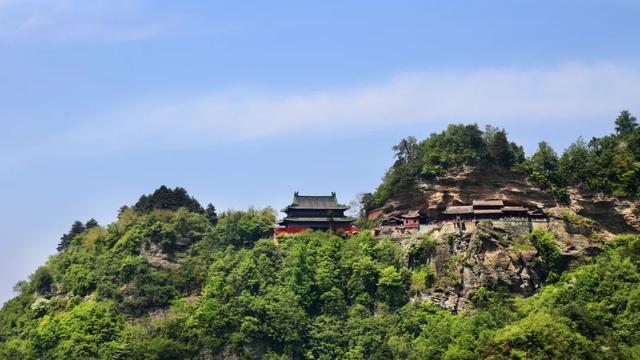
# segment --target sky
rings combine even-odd
[[[0,199],[0,303],[14,296],[11,288],[45,262],[73,221],[95,218],[103,225],[115,220],[118,208],[163,185],[184,187],[203,204],[211,202],[220,210],[272,206],[278,210],[290,202],[294,191],[317,195],[336,191],[341,202],[349,203],[360,192],[373,191],[393,159],[391,147],[408,134],[423,138],[451,123],[491,124],[503,128],[531,154],[540,140],[546,140],[559,152],[581,136],[588,138],[613,132],[613,120],[622,109],[640,114],[639,1],[524,1],[272,1],[0,0]]]

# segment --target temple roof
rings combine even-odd
[[[495,199],[491,199],[493,200],[473,200],[473,206],[500,206],[500,207],[504,206],[504,202],[501,200]]]
[[[392,220],[400,222],[404,221],[400,218],[395,216],[389,215],[382,218],[381,218],[380,222],[384,222],[387,221]]]
[[[293,208],[298,209],[330,209],[345,210],[349,209],[349,206],[338,204],[337,199],[335,192],[332,192],[331,195],[326,196],[326,195],[317,196],[305,195],[301,195],[295,191],[294,196],[293,203],[282,210],[286,212],[289,209]]]
[[[443,213],[444,214],[451,215],[472,214],[473,212],[473,207],[471,206],[448,206]]]
[[[502,214],[502,210],[500,209],[477,209],[472,212],[475,214]]]
[[[419,210],[412,210],[414,211],[409,211],[409,212],[401,216],[404,218],[416,218],[420,216]]]
[[[282,222],[313,222],[352,222],[356,220],[351,217],[337,217],[333,218],[323,217],[285,217]]]
[[[520,206],[505,206],[501,209],[505,212],[527,212],[528,210],[527,208]]]

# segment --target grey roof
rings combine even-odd
[[[501,209],[505,212],[527,212],[528,210],[527,208],[520,206],[505,206]]]
[[[502,214],[502,210],[500,209],[482,209],[480,210],[474,210],[473,213],[476,214]]]
[[[500,206],[500,207],[504,206],[504,204],[502,200],[492,199],[490,200],[473,200],[473,206]]]
[[[404,218],[415,218],[420,216],[419,210],[413,210],[401,216]]]
[[[443,214],[451,215],[472,214],[473,212],[473,207],[471,206],[449,206],[444,210]]]
[[[344,210],[349,209],[349,206],[338,204],[337,199],[335,192],[332,192],[331,195],[312,196],[310,195],[301,195],[297,192],[295,192],[293,202],[286,209],[292,208],[303,209],[337,209]]]
[[[290,221],[288,222],[352,222],[356,220],[351,217],[337,217],[333,218],[323,217],[285,217],[282,222]]]

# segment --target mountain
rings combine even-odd
[[[625,359],[640,358],[640,237],[638,233],[638,185],[640,150],[640,130],[626,117],[624,130],[586,143],[579,141],[559,156],[544,143],[528,158],[517,144],[508,141],[505,130],[456,124],[421,141],[409,137],[393,148],[398,158],[375,193],[363,196],[360,234],[348,238],[318,231],[271,238],[276,213],[271,208],[217,213],[213,205],[204,207],[184,189],[163,187],[120,209],[116,222],[103,226],[92,220],[74,223],[68,233],[63,235],[57,253],[14,289],[17,295],[0,309],[0,359],[233,359],[250,358],[283,359],[453,359],[562,358]],[[431,221],[422,231],[402,236],[375,236],[368,230],[376,225],[366,218],[367,211],[380,208],[386,215],[421,209],[433,219],[448,206],[465,204],[478,199],[496,199],[543,207],[549,219],[532,225],[488,220],[457,227],[454,222]]]

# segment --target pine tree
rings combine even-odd
[[[502,130],[499,130],[492,136],[491,141],[488,145],[488,148],[490,155],[497,164],[504,167],[509,168],[513,163],[513,159],[514,157],[511,151],[511,147],[508,141],[506,131]]]
[[[635,117],[631,115],[629,111],[625,110],[620,113],[620,114],[615,121],[615,125],[616,125],[615,129],[618,136],[625,136],[629,134],[638,127],[638,124]]]
[[[207,218],[211,224],[215,226],[218,222],[218,218],[215,207],[214,208],[213,204],[209,203],[206,208],[205,213]]]
[[[416,138],[410,135],[409,137],[402,139],[399,144],[392,147],[398,162],[407,163],[417,157],[418,147]]]
[[[99,225],[97,221],[94,219],[92,218],[88,221],[87,221],[84,227],[88,230],[89,229],[95,227]]]
[[[73,238],[86,230],[85,225],[79,221],[75,221],[72,225],[70,231],[62,236],[59,243],[57,247],[57,251],[61,252],[65,250],[70,244]]]
[[[182,207],[194,212],[203,213],[204,210],[197,200],[190,196],[184,188],[178,187],[171,189],[163,185],[161,187],[155,190],[153,194],[141,196],[137,203],[133,207],[138,213],[148,213],[154,210],[160,209],[165,210],[176,210]]]

